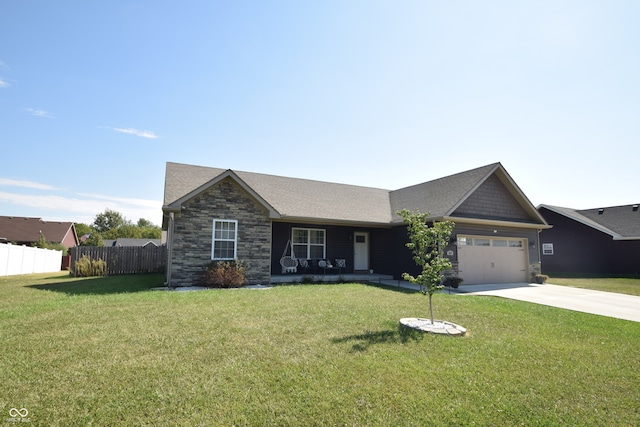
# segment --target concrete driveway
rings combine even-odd
[[[483,295],[494,296],[517,300],[599,315],[633,321],[640,322],[640,296],[636,296],[614,293],[547,284],[542,285],[520,283],[522,284],[474,285],[462,285],[455,292],[466,295]]]

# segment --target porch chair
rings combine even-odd
[[[342,269],[345,269],[346,271],[346,259],[335,259],[335,266],[338,270],[339,274],[342,274]]]
[[[329,266],[326,260],[322,259],[321,259],[317,261],[318,268],[323,270],[323,274],[326,274],[326,271]]]
[[[298,260],[289,256],[284,256],[280,259],[280,263],[282,268],[282,274],[291,273],[295,273],[297,272]]]
[[[336,266],[332,265],[330,261],[328,260],[322,259],[318,261],[318,267],[323,269],[323,274],[325,274],[326,276],[327,270],[338,270],[340,269]]]
[[[303,269],[304,273],[307,273],[310,267],[310,264],[308,259],[298,259],[298,267],[302,269]]]
[[[291,240],[288,240],[282,255],[280,262],[282,269],[282,274],[291,273],[296,273],[297,271],[298,261],[295,257],[292,244],[291,245]],[[286,255],[290,246],[291,256]]]

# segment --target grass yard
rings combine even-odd
[[[611,292],[640,296],[640,278],[577,278],[553,277],[548,279],[547,283],[564,286]]]
[[[400,317],[427,316],[427,298],[420,294],[358,284],[280,286],[264,290],[221,290],[194,292],[164,292],[147,290],[162,283],[160,275],[75,279],[56,274],[0,278],[0,378],[0,409],[7,422],[12,408],[26,408],[32,426],[276,425],[281,426],[332,425],[412,426],[439,425],[551,426],[556,425],[627,426],[640,425],[640,324],[499,298],[440,294],[434,296],[435,316],[469,328],[468,337],[456,338],[424,334],[399,328]]]

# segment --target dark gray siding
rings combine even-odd
[[[553,228],[541,232],[540,243],[553,243],[554,255],[542,255],[542,272],[549,275],[572,275],[576,276],[587,275],[640,275],[640,241],[614,241],[612,236],[544,208],[539,211]]]
[[[517,201],[498,177],[494,174],[492,175],[458,207],[454,213],[454,216],[484,219],[505,220],[523,222],[530,222],[532,219],[521,205]]]
[[[311,224],[309,223],[296,223],[274,222],[272,227],[273,237],[272,236],[273,244],[271,254],[271,267],[273,274],[280,274],[281,271],[280,260],[287,245],[287,241],[292,238],[292,228],[300,227],[305,228],[324,229],[326,233],[326,258],[332,261],[337,258],[346,260],[347,264],[347,272],[353,272],[353,234],[354,230],[362,230],[357,228],[340,226]],[[290,255],[289,250],[286,255]]]

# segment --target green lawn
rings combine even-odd
[[[441,425],[550,426],[557,425],[628,426],[640,424],[640,324],[499,298],[442,294],[434,296],[435,317],[455,322],[470,330],[465,338],[442,337],[398,328],[400,317],[427,316],[427,298],[420,294],[358,284],[280,286],[265,290],[223,290],[192,292],[148,291],[163,282],[160,276],[127,276],[103,278],[71,279],[67,275],[53,274],[0,278],[0,408],[3,421],[10,421],[10,408],[27,408],[31,426],[58,426],[275,425],[279,426],[336,425],[408,426]]]
[[[640,296],[640,278],[576,278],[552,277],[547,280],[547,283],[558,285],[581,288],[626,294]]]

